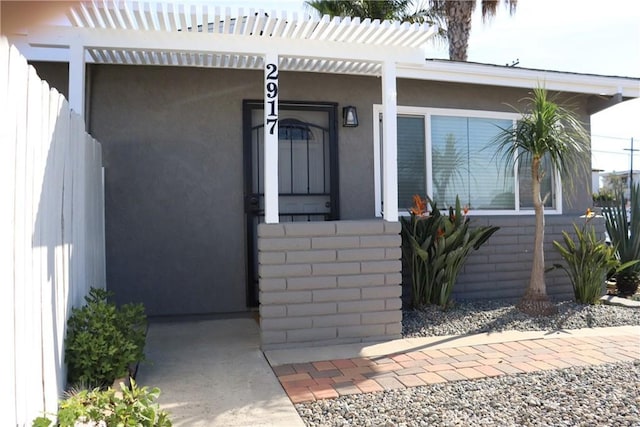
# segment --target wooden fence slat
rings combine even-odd
[[[5,349],[13,348],[15,340],[15,320],[14,241],[15,225],[14,221],[15,209],[15,184],[16,172],[15,168],[16,146],[16,122],[13,95],[10,91],[10,48],[6,38],[0,38],[0,190],[0,216],[0,281],[3,285],[0,300],[0,345]],[[0,413],[4,415],[10,425],[15,425],[16,419],[15,358],[15,353],[11,351],[5,351],[6,357],[0,365],[1,390]]]
[[[67,101],[38,77],[35,71],[5,38],[0,37],[0,191],[0,220],[0,279],[4,285],[0,294],[0,344],[11,351],[0,365],[1,390],[0,409],[3,425],[30,425],[34,418],[46,412],[55,412],[59,397],[65,387],[64,342],[66,323],[72,307],[82,305],[90,286],[105,287],[104,244],[104,182],[100,144],[86,133],[82,118],[70,112]]]
[[[56,186],[55,209],[57,222],[60,226],[56,228],[55,249],[54,259],[56,283],[55,296],[56,347],[55,351],[56,357],[56,365],[60,370],[58,374],[58,390],[62,390],[66,380],[66,371],[64,361],[64,340],[66,328],[66,320],[70,314],[69,291],[69,277],[68,264],[66,263],[68,250],[65,240],[65,226],[69,227],[68,219],[64,217],[65,211],[64,193],[65,185],[65,163],[69,147],[69,104],[62,96],[58,94],[58,112],[54,138],[56,142],[55,161],[56,167],[54,179]]]
[[[27,207],[26,173],[27,167],[26,111],[27,105],[27,63],[13,46],[10,52],[9,66],[10,86],[9,102],[15,107],[16,124],[15,207],[14,269],[15,285],[14,299],[15,315],[14,319],[15,329],[15,337],[14,342],[16,354],[15,361],[15,371],[16,423],[21,424],[26,423],[28,394],[26,381],[20,380],[28,378],[28,367],[24,356],[28,351],[26,343],[26,303],[27,295],[26,284],[31,279],[27,273],[27,264],[30,260],[26,252],[29,242],[26,217]]]
[[[26,344],[29,351],[24,355],[27,361],[28,375],[26,382],[28,391],[32,396],[27,403],[27,415],[37,413],[43,408],[42,347],[41,313],[42,299],[42,282],[41,261],[42,251],[40,231],[37,222],[38,212],[41,207],[42,199],[42,183],[44,175],[44,166],[42,156],[42,116],[43,112],[42,97],[42,82],[33,67],[28,67],[27,102],[27,168],[26,178],[27,204],[26,218],[27,224],[25,239],[27,243],[25,247],[25,255],[28,260],[27,270],[28,280],[25,287],[26,296],[25,305]],[[34,399],[34,393],[39,399]],[[26,424],[32,420],[26,419]]]
[[[55,193],[56,183],[54,178],[56,169],[55,142],[55,130],[57,119],[59,93],[55,90],[51,90],[46,82],[42,82],[43,96],[43,111],[42,154],[45,159],[42,184],[43,192],[41,207],[38,214],[42,243],[40,244],[42,252],[42,300],[41,311],[42,351],[43,405],[45,412],[55,412],[58,401],[58,384],[55,349],[56,345],[55,341],[56,335],[54,315],[55,309],[54,290],[56,286],[54,270],[54,258],[56,231],[60,223],[60,219],[55,210]]]

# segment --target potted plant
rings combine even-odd
[[[618,190],[616,197],[618,205],[604,206],[602,210],[605,220],[606,229],[619,261],[623,263],[640,260],[640,234],[639,230],[640,224],[640,184],[636,184],[630,191],[631,201],[629,208],[624,197]],[[619,296],[631,296],[635,294],[640,284],[640,263],[637,262],[613,274]]]

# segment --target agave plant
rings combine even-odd
[[[603,212],[607,232],[616,251],[616,255],[621,263],[640,260],[640,184],[636,184],[631,190],[631,206],[628,214],[624,196],[618,191],[616,197],[619,203],[617,206],[607,206],[603,207]],[[640,283],[640,261],[618,272],[614,275],[618,292],[624,296],[633,295],[637,290]]]

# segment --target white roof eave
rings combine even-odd
[[[422,64],[398,64],[397,78],[439,81],[448,82],[499,86],[523,88],[531,88],[541,85],[549,90],[607,96],[620,95],[624,98],[640,98],[640,78],[602,76],[598,75],[539,70],[483,64],[440,60],[427,60]]]

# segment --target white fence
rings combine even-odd
[[[67,319],[72,307],[81,305],[89,287],[105,287],[104,234],[104,194],[101,146],[85,132],[83,120],[70,110],[64,97],[41,80],[16,49],[10,46],[5,38],[0,38],[0,214],[0,344],[3,356],[0,360],[0,414],[2,426],[31,425],[32,420],[46,411],[55,413],[59,396],[65,385],[64,340]]]

